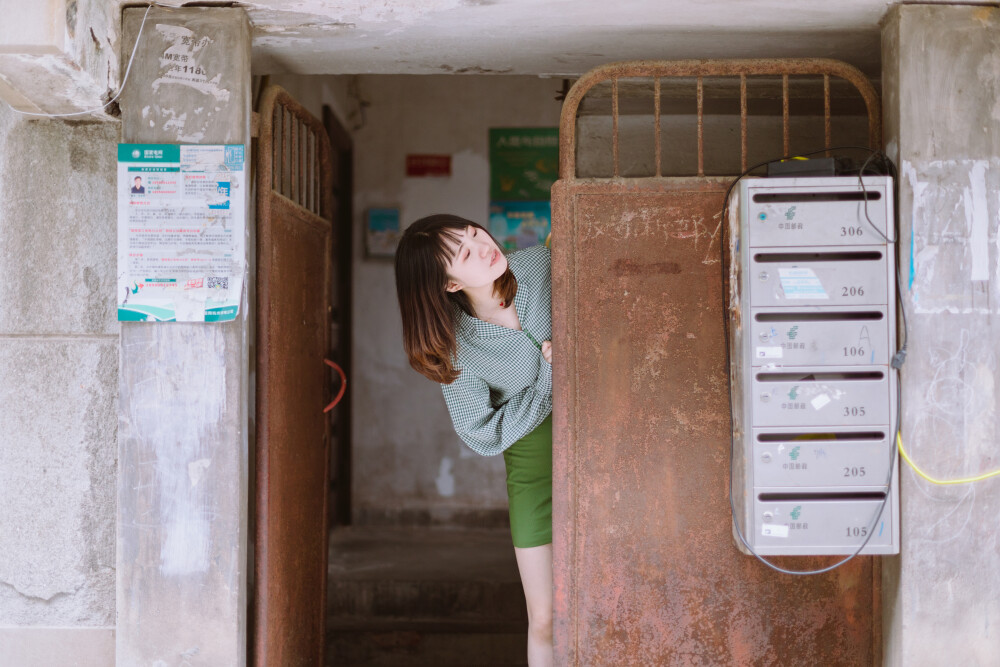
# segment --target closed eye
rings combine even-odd
[[[471,250],[466,249],[462,257],[460,258],[464,261],[471,256]],[[477,234],[478,230],[475,226],[470,226],[472,232],[471,234],[474,239]]]

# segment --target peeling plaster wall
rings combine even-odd
[[[877,70],[879,54],[877,24],[893,0],[843,0],[837,3],[797,3],[793,12],[785,0],[729,1],[672,0],[668,2],[624,0],[611,4],[601,0],[406,0],[387,2],[348,0],[256,0],[246,4],[254,26],[254,69],[259,73],[286,71],[307,74],[378,73],[429,74],[443,73],[580,74],[604,62],[641,58],[832,57],[844,59],[871,73]]]
[[[113,642],[106,639],[115,622],[115,525],[118,329],[111,297],[115,276],[115,150],[119,129],[117,123],[26,121],[0,103],[0,508],[0,656],[31,655],[32,636],[51,647],[62,628],[90,628],[102,634],[94,646],[113,657]],[[60,665],[78,659],[89,666],[88,657],[62,654]],[[65,647],[90,645],[75,639],[65,642]]]
[[[883,31],[886,136],[890,154],[900,164],[900,261],[904,304],[909,322],[909,357],[901,372],[902,431],[909,454],[928,474],[945,479],[970,476],[1000,467],[1000,426],[998,422],[1000,367],[1000,160],[1000,8],[901,6],[894,10]],[[970,485],[935,486],[919,478],[901,462],[901,555],[885,561],[884,618],[886,666],[995,665],[1000,658],[1000,546],[996,521],[1000,511],[1000,481],[996,478]]]
[[[86,0],[50,0],[44,3],[23,3],[18,0],[7,0],[0,5],[5,24],[0,31],[0,98],[25,111],[52,113],[69,113],[100,106],[109,100],[119,87],[120,1]],[[94,116],[106,120],[112,117],[106,113],[100,112]],[[38,23],[45,23],[49,29],[40,32]]]

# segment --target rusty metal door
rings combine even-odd
[[[329,420],[324,408],[330,401],[332,378],[324,360],[329,351],[333,243],[329,145],[323,126],[279,87],[269,87],[262,96],[257,188],[256,503],[254,622],[254,663],[260,667],[319,666],[323,661],[328,538],[327,515]]]
[[[778,574],[737,550],[732,534],[728,497],[731,418],[726,375],[723,283],[719,265],[726,232],[720,214],[729,178],[706,178],[703,157],[703,77],[734,76],[740,91],[741,163],[746,166],[746,77],[766,72],[783,77],[784,148],[788,152],[788,74],[819,74],[826,91],[825,146],[829,146],[829,75],[844,77],[859,87],[869,106],[869,141],[878,143],[878,103],[867,81],[854,69],[831,61],[703,61],[664,63],[628,63],[600,68],[583,77],[568,94],[562,117],[560,180],[553,187],[553,302],[556,345],[555,386],[554,510],[555,662],[560,665],[880,665],[880,570],[877,558],[860,557],[826,574],[801,578]],[[660,160],[660,76],[696,79],[698,177],[662,178]],[[651,76],[656,98],[656,169],[649,178],[620,178],[618,79]],[[611,81],[614,175],[605,179],[577,179],[575,126],[578,104],[589,89]],[[832,562],[825,558],[776,559],[784,567],[807,569]]]

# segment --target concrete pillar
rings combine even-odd
[[[122,323],[120,345],[120,382],[116,664],[197,667],[245,665],[246,647],[249,336],[252,320],[245,289],[238,321],[225,324],[171,323]],[[161,143],[246,143],[249,156],[250,68],[250,25],[243,9],[187,8],[150,12],[122,100],[122,142]],[[174,62],[163,57],[168,47],[191,42],[199,47],[190,49],[188,65],[199,66],[208,73],[204,81],[181,82],[161,77]],[[123,58],[131,52],[145,8],[125,10]]]
[[[901,374],[902,426],[905,447],[920,466],[937,478],[961,477],[1000,467],[1000,433],[997,408],[1000,379],[1000,269],[998,247],[1000,197],[1000,10],[992,6],[896,5],[883,26],[883,80],[887,147],[900,169],[900,252],[903,302],[909,322],[909,356]],[[901,461],[902,546],[899,558],[886,559],[884,571],[884,664],[897,666],[997,664],[1000,659],[1000,546],[996,519],[1000,514],[1000,477],[974,484],[939,487],[919,478]]]

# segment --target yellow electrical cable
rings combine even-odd
[[[962,478],[949,480],[939,480],[932,477],[925,473],[910,459],[903,446],[901,438],[901,434],[897,431],[897,444],[899,452],[903,458],[919,476],[934,484],[943,485],[963,484],[975,482],[1000,475],[1000,469],[985,473],[975,477]]]

